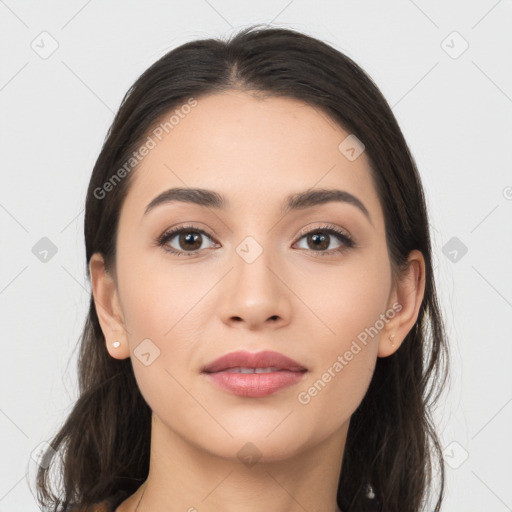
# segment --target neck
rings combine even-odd
[[[259,460],[254,446],[246,445],[244,463],[237,457],[221,458],[192,445],[170,430],[154,416],[152,426],[150,469],[148,477],[140,493],[136,512],[166,512],[183,511],[194,512],[205,510],[212,512],[238,512],[241,508],[246,512],[266,512],[271,509],[286,512],[303,512],[309,510],[340,512],[336,500],[338,483],[348,423],[320,444],[294,454],[287,458],[265,458],[263,453]],[[241,440],[237,445],[245,446]]]

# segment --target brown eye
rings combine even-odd
[[[216,244],[212,243],[210,246],[204,247],[203,244],[207,238],[211,240],[211,237],[203,230],[192,227],[186,227],[182,226],[164,233],[157,241],[158,245],[163,246],[166,251],[180,255],[185,254],[191,255],[195,254],[201,250],[211,247]]]
[[[187,231],[182,233],[178,235],[178,245],[182,248],[193,250],[197,250],[201,248],[202,242],[202,235],[196,232]]]
[[[300,247],[298,248],[309,250],[316,252],[320,255],[327,255],[341,252],[348,248],[356,246],[350,236],[330,226],[326,226],[312,230],[302,235],[300,239],[305,239],[305,247]]]
[[[328,249],[330,242],[330,235],[314,233],[306,235],[308,247],[314,250]]]

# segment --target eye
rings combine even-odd
[[[334,253],[339,253],[347,249],[355,246],[355,243],[351,237],[337,228],[332,226],[326,225],[307,232],[301,235],[301,239],[305,238],[306,247],[299,247],[302,249],[310,250],[317,253],[322,256],[327,255],[331,255]],[[331,249],[327,250],[333,241],[333,237],[339,241],[338,245]]]
[[[165,251],[178,255],[194,256],[203,250],[217,246],[219,246],[207,232],[199,228],[191,226],[180,226],[169,230],[163,233],[156,241],[156,245],[163,247]],[[327,256],[342,252],[349,248],[355,247],[355,242],[348,234],[331,225],[326,225],[306,232],[301,235],[299,240],[305,239],[306,247],[298,247],[302,249],[317,253],[321,256]],[[203,246],[206,239],[212,241],[211,245]],[[338,244],[333,248],[329,249],[332,243],[338,240]]]
[[[167,251],[179,255],[195,255],[200,251],[208,247],[204,247],[203,244],[205,237],[212,240],[211,236],[203,230],[192,226],[181,226],[165,232],[157,239],[157,244],[162,247]],[[215,243],[209,247],[213,247]]]

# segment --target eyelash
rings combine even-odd
[[[213,240],[215,239],[210,234],[203,230],[190,225],[183,225],[165,232],[156,239],[156,245],[161,246],[167,252],[180,256],[184,255],[189,256],[195,256],[204,249],[193,251],[179,251],[170,247],[166,247],[167,242],[182,232],[192,232],[204,235]],[[308,235],[319,232],[334,235],[344,244],[338,248],[328,251],[309,251],[316,253],[320,256],[328,256],[343,252],[348,249],[356,247],[356,243],[350,236],[331,225],[325,225],[300,234],[299,240]]]

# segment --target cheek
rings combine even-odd
[[[316,331],[307,330],[315,340],[316,364],[307,382],[298,390],[297,401],[308,410],[307,418],[323,417],[323,429],[333,430],[342,422],[349,418],[361,402],[367,390],[373,374],[376,362],[380,332],[385,323],[381,319],[381,315],[385,315],[391,280],[389,268],[381,257],[370,254],[358,260],[354,259],[334,272],[332,268],[315,274],[315,287],[302,287],[300,295],[321,321],[313,319],[317,327]]]
[[[198,302],[198,283],[193,286],[186,286],[183,272],[166,273],[152,267],[140,265],[133,265],[124,267],[124,274],[120,275],[122,304],[130,347],[132,364],[139,389],[145,400],[153,411],[165,414],[171,404],[175,410],[186,410],[190,405],[190,398],[180,385],[187,381],[194,334],[187,326],[196,311],[192,307]],[[187,413],[189,418],[200,420],[201,410],[192,410]]]
[[[198,280],[195,272],[188,270],[178,264],[174,266],[162,264],[154,265],[152,259],[142,254],[140,258],[127,258],[119,262],[122,304],[127,328],[134,339],[141,336],[149,338],[154,338],[156,343],[163,343],[170,338],[182,321],[187,319],[201,297],[207,290],[209,283]]]
[[[367,328],[373,326],[386,309],[391,283],[390,271],[384,247],[382,251],[353,253],[339,266],[317,265],[314,270],[314,279],[299,279],[294,285],[294,289],[306,307],[310,326],[316,326],[316,337],[324,340],[322,346],[331,348],[331,354],[340,350]]]
[[[120,293],[134,371],[142,393],[146,397],[154,399],[159,396],[167,396],[180,386],[172,379],[171,373],[180,382],[185,382],[189,378],[187,374],[197,343],[197,333],[202,331],[199,324],[204,316],[204,302],[199,302],[211,287],[211,280],[201,278],[197,272],[184,271],[184,267],[176,266],[171,271],[169,265],[159,267],[142,259],[132,258],[119,263]]]
[[[301,412],[302,421],[308,424],[309,428],[314,431],[322,431],[322,437],[329,436],[342,425],[349,420],[362,401],[367,391],[372,378],[376,360],[376,351],[370,346],[359,348],[360,352],[353,354],[350,361],[345,358],[341,352],[339,360],[335,359],[314,374],[308,382],[298,390],[297,399]]]

